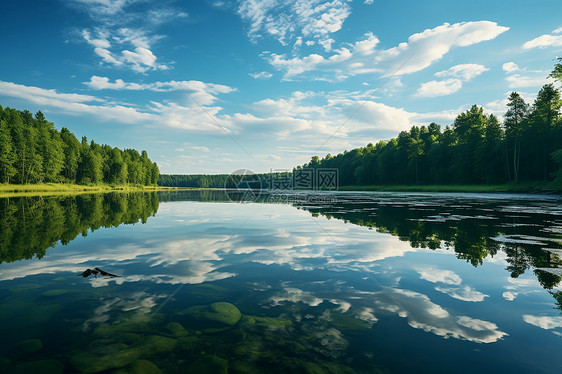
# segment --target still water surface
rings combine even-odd
[[[345,193],[266,195],[251,203],[232,203],[222,191],[89,195],[70,197],[0,199],[0,372],[77,372],[254,373],[361,373],[460,372],[562,373],[562,201],[552,196],[448,194]],[[121,277],[80,277],[80,273],[96,267]]]

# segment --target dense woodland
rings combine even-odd
[[[18,261],[23,259],[42,258],[45,254],[48,248],[53,247],[59,243],[66,245],[80,235],[87,236],[88,232],[92,232],[103,227],[115,227],[125,224],[146,223],[149,217],[153,216],[157,213],[159,206],[159,201],[155,192],[145,193],[126,194],[120,193],[96,194],[89,194],[74,196],[4,198],[0,200],[0,263]]]
[[[147,185],[156,185],[159,175],[158,166],[149,159],[146,151],[139,152],[133,149],[123,150],[106,145],[100,145],[83,137],[80,142],[66,127],[59,132],[52,123],[47,121],[40,111],[33,116],[28,110],[22,111],[0,106],[0,183],[20,184],[57,182],[87,184],[95,184],[104,183],[116,185],[128,184]]]
[[[316,155],[302,168],[339,168],[340,185],[350,185],[469,184],[501,184],[515,182],[553,181],[562,186],[562,127],[560,91],[551,83],[542,87],[531,106],[516,92],[512,92],[508,99],[508,109],[504,116],[503,125],[494,114],[487,115],[482,108],[475,105],[469,110],[457,116],[453,124],[442,129],[440,125],[433,123],[427,126],[414,126],[408,131],[402,131],[397,138],[372,144],[333,156],[329,154],[321,159]],[[562,82],[562,63],[558,63],[550,76]]]

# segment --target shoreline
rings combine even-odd
[[[99,193],[124,192],[141,192],[164,191],[185,190],[190,188],[154,186],[116,185],[108,185],[104,184],[96,185],[83,185],[63,183],[43,183],[41,184],[0,184],[0,198],[14,197],[33,196],[73,195]]]
[[[379,185],[357,186],[340,186],[339,191],[370,191],[393,192],[448,192],[471,193],[514,193],[537,194],[544,194],[561,195],[562,191],[560,187],[549,183],[544,184],[534,183],[521,183],[519,184],[489,185]]]

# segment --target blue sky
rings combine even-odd
[[[555,57],[562,55],[562,3],[558,0],[466,1],[318,0],[224,0],[173,1],[137,0],[22,0],[4,2],[0,16],[0,40],[3,51],[0,61],[0,105],[41,112],[60,129],[64,125],[77,135],[122,148],[146,149],[163,173],[228,173],[244,167],[257,172],[288,169],[306,162],[314,155],[334,154],[383,139],[394,137],[402,130],[432,122],[449,126],[457,115],[475,103],[500,116],[505,113],[506,96],[516,90],[530,103],[551,72]]]

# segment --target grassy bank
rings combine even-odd
[[[415,192],[453,192],[476,193],[495,193],[502,192],[525,193],[561,193],[562,187],[553,183],[520,183],[516,184],[492,185],[379,185],[357,186],[340,186],[339,191],[378,191]]]
[[[26,184],[22,185],[10,184],[0,184],[0,197],[31,196],[66,195],[90,193],[125,192],[155,191],[166,190],[174,190],[179,189],[171,187],[149,186],[123,185],[108,185],[104,184],[96,185],[81,185],[73,184],[51,183],[46,183],[42,184]]]

